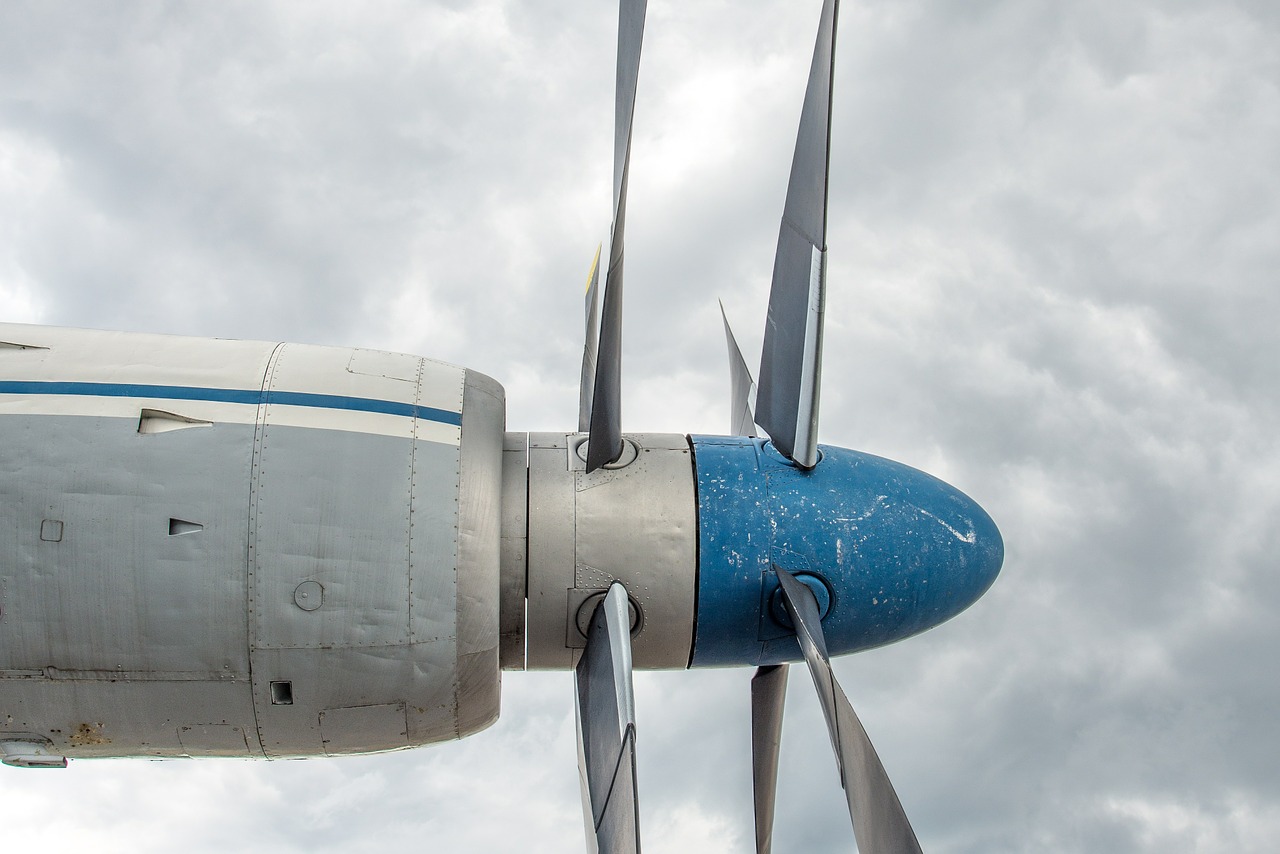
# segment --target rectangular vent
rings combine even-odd
[[[203,530],[203,524],[184,520],[176,518],[169,518],[169,536],[178,536],[195,533]]]
[[[292,685],[291,681],[270,681],[270,690],[271,704],[276,705],[293,705]]]

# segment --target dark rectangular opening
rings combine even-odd
[[[270,686],[271,703],[274,705],[293,705],[292,686],[291,681],[271,681]]]

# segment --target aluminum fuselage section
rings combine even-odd
[[[502,387],[481,374],[412,356],[363,350],[0,325],[0,695],[0,740],[38,739],[63,756],[299,756],[386,750],[460,737],[490,724],[498,714],[498,542],[503,411]]]

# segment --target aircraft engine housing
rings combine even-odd
[[[13,765],[41,756],[302,756],[389,750],[464,736],[495,721],[499,710],[498,563],[504,400],[502,386],[480,373],[412,356],[368,350],[57,329],[0,324],[0,492],[5,510],[0,530],[0,758]]]

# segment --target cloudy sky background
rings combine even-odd
[[[832,165],[830,276],[821,438],[928,469],[977,498],[1003,528],[1006,568],[989,595],[952,623],[905,643],[836,664],[928,852],[1265,852],[1280,838],[1279,622],[1280,363],[1280,7],[1264,1],[845,0],[840,23]],[[609,220],[615,7],[609,0],[0,4],[0,316],[9,321],[374,347],[428,355],[488,372],[506,386],[511,430],[563,430],[575,424],[583,277]],[[638,101],[629,214],[624,426],[630,430],[724,432],[728,376],[716,299],[723,298],[750,361],[758,354],[776,233],[819,0],[651,0]],[[568,674],[506,674],[501,722],[468,741],[389,756],[311,762],[76,762],[64,773],[0,770],[6,846],[107,851],[574,851],[582,846]],[[747,670],[637,675],[643,833],[647,851],[747,852],[751,846]],[[805,674],[793,673],[780,778],[778,851],[853,849],[820,712]]]

